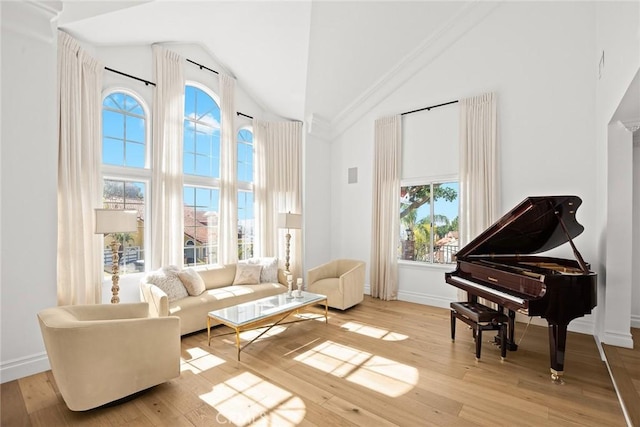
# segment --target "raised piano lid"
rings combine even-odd
[[[583,232],[584,227],[576,221],[576,211],[583,201],[578,196],[566,196],[538,196],[528,197],[461,249],[457,252],[457,259],[462,260],[468,257],[499,255],[524,255],[544,252],[559,246],[574,238]],[[566,227],[566,234],[560,222],[559,216]]]

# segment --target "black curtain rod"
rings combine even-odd
[[[205,69],[216,74],[220,74],[215,70],[214,70],[196,62],[189,59],[186,59],[186,61],[191,63],[197,66],[202,70],[203,69]]]
[[[440,104],[422,108],[402,113],[401,114],[401,115],[405,115],[422,111],[426,110],[429,111],[434,108],[435,108],[452,104],[460,102],[457,100],[453,100],[455,101],[452,101]]]
[[[209,71],[218,75],[219,74],[217,71],[205,66],[187,58],[186,61],[195,65],[199,67],[201,71],[202,70],[205,69]],[[253,119],[253,117],[243,113],[239,112],[236,112],[237,116],[242,116],[251,119]]]
[[[141,78],[125,73],[111,68],[109,67],[103,67],[107,70],[127,77],[143,82],[146,86],[151,85],[156,86],[156,84],[150,81],[145,80]]]
[[[241,112],[239,112],[235,113],[239,116],[241,116],[251,119],[253,119],[253,117],[248,115]]]
[[[132,75],[116,70],[109,67],[103,67],[107,70],[142,82],[146,85],[151,85],[156,86],[156,84],[154,83]],[[203,65],[197,63],[187,58],[187,61],[196,65],[200,67],[200,69],[205,69],[214,73],[218,75],[218,72],[207,67]],[[248,115],[241,112],[237,112],[237,116],[242,116],[253,120],[253,117]]]

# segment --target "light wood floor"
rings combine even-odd
[[[629,349],[607,345],[603,345],[603,347],[606,357],[617,387],[626,409],[631,425],[635,427],[640,427],[640,329],[631,328],[634,344],[634,349]]]
[[[471,332],[459,321],[455,343],[450,340],[449,310],[398,301],[388,302],[366,297],[364,303],[344,312],[329,310],[329,325],[323,325],[323,319],[296,323],[278,328],[246,349],[238,363],[232,335],[217,337],[207,346],[206,331],[182,337],[182,372],[180,377],[141,393],[131,399],[87,412],[75,413],[68,410],[57,391],[51,371],[2,384],[2,426],[228,426],[232,425],[303,426],[428,426],[432,425],[483,426],[623,426],[627,425],[606,366],[601,359],[592,335],[568,333],[564,385],[555,384],[550,381],[547,329],[539,326],[528,326],[517,352],[509,352],[505,361],[500,360],[498,348],[487,341],[493,335],[486,332],[481,361],[475,362]],[[525,325],[517,324],[516,341],[521,338]],[[638,362],[621,356],[625,363],[632,362],[637,375]],[[223,327],[217,327],[215,333],[229,331]]]

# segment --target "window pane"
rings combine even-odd
[[[186,86],[185,91],[184,145],[184,174],[217,178],[219,175],[220,111],[219,107],[213,98],[200,89],[192,86]]]
[[[122,114],[117,112],[107,110],[103,110],[103,135],[110,137],[117,137],[122,138],[124,135],[124,120]]]
[[[400,233],[401,239],[399,252],[401,259],[429,262],[430,260],[431,225],[430,221],[431,213],[431,185],[422,185],[401,187],[400,220],[400,224],[401,228]]]
[[[400,259],[433,263],[453,263],[459,246],[458,209],[459,204],[458,200],[459,186],[457,182],[449,182],[401,187],[400,218],[401,228],[400,232],[401,240],[398,250]]]
[[[253,192],[243,191],[238,191],[238,259],[250,259],[253,255],[254,231]]]
[[[457,182],[449,182],[451,183],[434,184],[434,257],[433,262],[438,263],[451,263],[455,262],[454,257],[459,248],[459,229],[458,225],[459,213],[459,186]]]
[[[111,138],[103,138],[103,149],[102,160],[103,164],[109,164],[113,165],[124,166],[124,145],[123,141]]]
[[[112,270],[112,255],[111,242],[115,240],[120,244],[118,251],[119,255],[119,274],[123,275],[141,271],[144,271],[144,264],[145,244],[144,237],[145,201],[146,185],[142,182],[122,180],[105,180],[103,188],[103,206],[107,209],[119,209],[136,210],[138,214],[138,231],[131,233],[112,233],[106,236],[104,240],[105,245],[103,257],[104,258],[103,269],[106,277],[110,277]]]
[[[139,117],[128,116],[126,119],[126,139],[129,141],[133,141],[141,143],[145,143],[145,120]]]
[[[104,98],[102,116],[103,120],[102,127],[103,141],[102,145],[103,157],[103,163],[121,166],[140,168],[145,168],[146,120],[143,109],[136,99],[126,94],[115,92]]]
[[[144,144],[133,142],[128,142],[126,145],[126,166],[143,168],[145,165],[145,148]]]
[[[248,129],[242,129],[238,132],[237,145],[238,143],[237,156],[238,158],[237,173],[238,180],[244,182],[253,182],[253,135]]]
[[[185,186],[183,195],[184,207],[184,261],[185,265],[208,264],[217,262],[218,209],[219,195],[219,190],[214,188],[205,188]]]

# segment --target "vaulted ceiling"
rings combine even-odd
[[[416,53],[452,26],[452,22],[465,12],[473,2],[447,1],[262,1],[64,1],[59,26],[80,40],[98,46],[135,45],[162,42],[196,43],[206,49],[264,109],[285,118],[304,120],[311,115],[334,127],[346,118],[350,111],[407,64]]]

